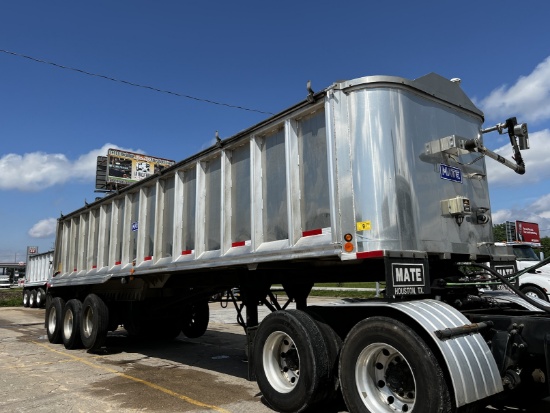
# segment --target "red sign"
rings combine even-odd
[[[534,223],[527,222],[521,221],[516,221],[516,232],[518,240],[523,242],[536,243],[540,243],[540,237],[539,228],[538,224]]]

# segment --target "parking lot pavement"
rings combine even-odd
[[[67,350],[61,345],[53,345],[48,342],[44,325],[44,310],[23,308],[0,308],[0,411],[11,412],[128,412],[143,411],[166,412],[272,412],[262,404],[257,384],[248,381],[244,347],[245,338],[241,327],[234,324],[212,323],[210,330],[201,338],[192,340],[181,335],[177,340],[161,343],[133,342],[122,329],[109,335],[105,353],[91,354],[83,350]]]
[[[149,342],[130,340],[122,328],[109,334],[105,350],[94,355],[83,350],[67,350],[61,345],[54,345],[48,342],[44,325],[44,310],[25,308],[0,308],[0,412],[7,412],[128,412],[144,411],[153,412],[198,412],[267,413],[273,411],[264,405],[256,383],[248,381],[244,331],[236,322],[236,312],[232,307],[222,308],[219,303],[210,303],[211,319],[208,331],[199,339],[188,339],[182,335],[170,342]],[[327,407],[324,413],[338,413],[346,410],[342,403]],[[519,411],[515,409],[497,410],[487,407],[486,413]],[[267,308],[260,307],[260,319],[270,312]],[[550,411],[547,405],[536,413]],[[332,301],[324,298],[313,303]]]

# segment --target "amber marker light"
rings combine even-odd
[[[350,242],[353,240],[353,236],[349,233],[348,233],[344,235],[344,239],[346,242],[344,245],[344,250],[349,253],[353,251],[354,249],[354,247],[352,243]]]

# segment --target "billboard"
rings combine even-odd
[[[516,232],[517,240],[519,241],[537,244],[540,244],[540,235],[539,228],[538,224],[534,223],[527,222],[521,221],[516,221]]]
[[[106,182],[109,183],[128,185],[154,174],[174,164],[174,161],[161,158],[152,157],[147,155],[124,151],[116,149],[109,149],[107,159]]]

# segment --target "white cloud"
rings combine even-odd
[[[28,235],[33,238],[48,238],[54,236],[56,228],[57,223],[57,219],[53,218],[48,218],[40,221],[33,225],[33,227],[28,231]]]
[[[550,219],[550,194],[548,194],[540,198],[531,205],[531,207],[535,213],[544,218]]]
[[[526,166],[526,171],[524,175],[519,175],[512,170],[492,159],[486,158],[487,174],[490,186],[505,186],[525,185],[550,180],[550,169],[549,165],[550,153],[550,130],[546,129],[542,131],[530,133],[529,137],[530,143],[530,149],[522,151],[522,155]],[[512,157],[512,148],[509,142],[508,144],[495,150],[499,155],[513,162]],[[487,135],[484,139],[486,146],[491,135]]]
[[[541,197],[532,203],[523,208],[515,209],[505,209],[496,211],[492,213],[492,218],[493,224],[498,224],[503,223],[506,221],[517,221],[515,220],[538,223],[541,234],[541,237],[550,236],[550,193]]]
[[[487,116],[491,118],[507,118],[511,116],[518,116],[518,121],[525,122],[531,122],[550,119],[550,57],[548,57],[534,69],[532,73],[526,76],[521,76],[514,85],[510,86],[504,85],[494,90],[485,98],[480,103],[480,105]]]
[[[16,154],[8,154],[0,157],[0,190],[12,189],[24,191],[39,191],[52,186],[72,181],[91,181],[95,179],[97,156],[106,156],[108,148],[120,148],[116,145],[107,143],[99,149],[95,149],[73,161],[69,160],[64,154],[50,154],[42,152],[27,153],[22,155]],[[129,151],[140,152],[130,149],[123,149]]]

